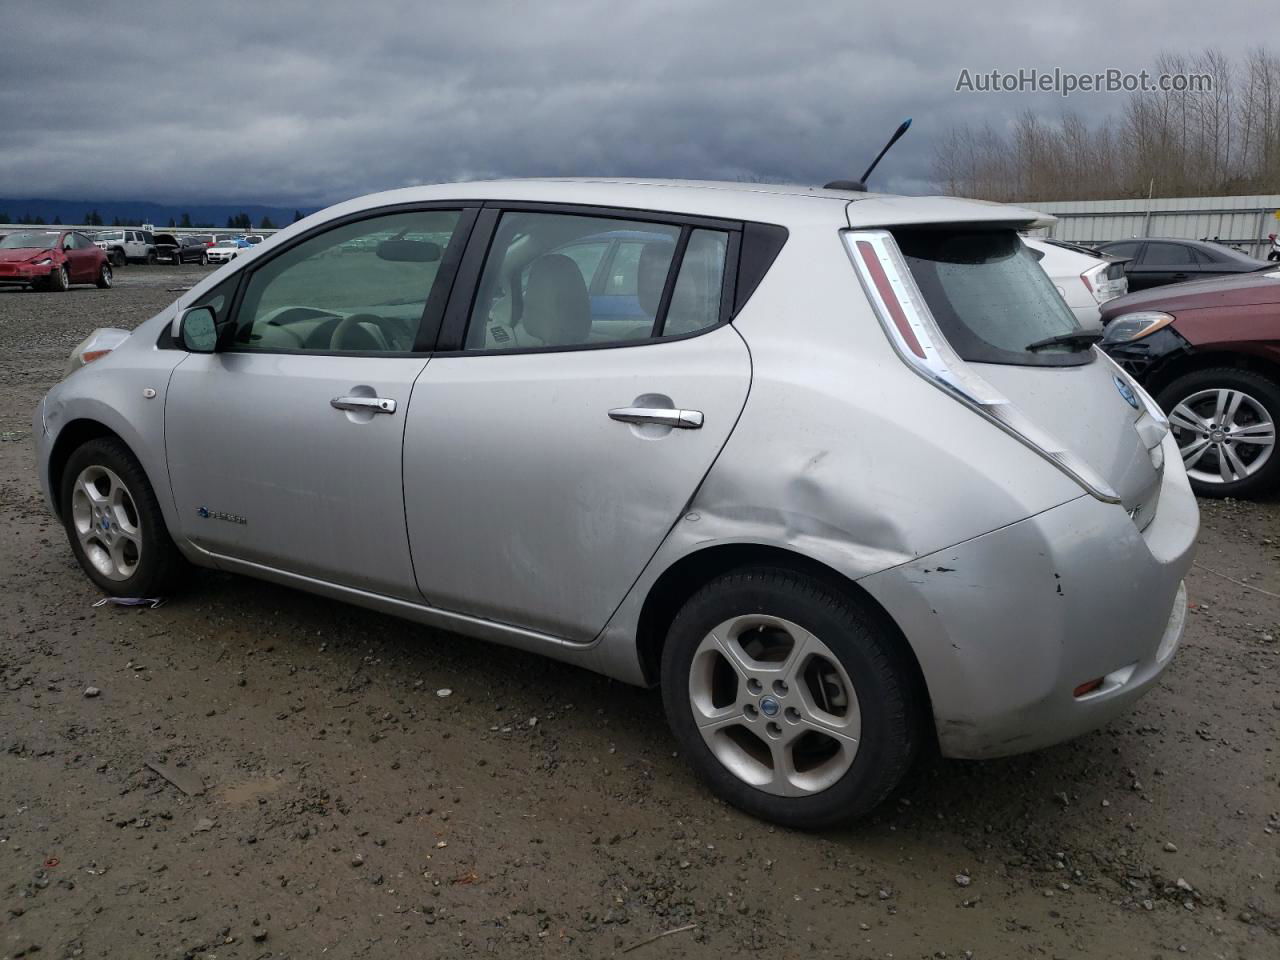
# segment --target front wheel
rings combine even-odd
[[[1167,414],[1193,489],[1199,495],[1213,497],[1251,497],[1280,486],[1280,455],[1275,451],[1280,411],[1280,384],[1253,371],[1226,367],[1195,371],[1178,378],[1160,391],[1158,401]]]
[[[48,278],[46,289],[52,292],[63,292],[69,289],[70,283],[69,274],[65,264],[51,271]]]
[[[155,265],[157,261],[157,253],[153,250],[147,253],[145,260],[146,264],[151,265]]]
[[[119,267],[127,265],[127,257],[123,250],[119,249],[115,249],[111,251],[110,259],[114,266]]]
[[[112,286],[113,280],[112,268],[108,262],[105,261],[101,264],[98,276],[96,280],[96,286],[101,289],[108,289]]]
[[[173,589],[187,565],[170,538],[156,496],[140,464],[123,443],[110,437],[88,441],[71,454],[63,472],[60,505],[64,524],[73,553],[88,577],[110,596],[160,597]]]
[[[823,828],[864,815],[885,799],[908,770],[921,740],[921,705],[914,671],[892,626],[876,611],[833,584],[780,568],[752,567],[726,574],[707,584],[686,603],[672,623],[662,657],[661,686],[668,721],[682,749],[699,775],[726,801],[758,817],[801,829]]]
[[[202,254],[199,262],[203,266],[209,265],[209,258],[207,254]]]

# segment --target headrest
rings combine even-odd
[[[530,268],[527,286],[524,294],[521,324],[525,331],[548,345],[567,345],[588,342],[591,326],[590,299],[586,284],[578,267],[572,259],[562,254],[546,254],[534,260]]]

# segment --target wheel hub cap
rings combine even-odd
[[[137,509],[131,494],[120,477],[107,467],[95,465],[84,469],[76,479],[71,496],[71,524],[86,561],[105,578],[118,581],[126,580],[135,573],[141,558],[142,536]]]
[[[698,646],[690,668],[689,693],[693,716],[703,740],[719,762],[739,779],[767,793],[783,796],[808,796],[830,787],[848,771],[857,753],[860,736],[860,713],[852,681],[833,651],[817,637],[795,623],[780,618],[754,614],[726,620],[709,633]]]
[[[1189,476],[1205,484],[1222,484],[1238,482],[1257,473],[1273,455],[1276,439],[1276,425],[1265,406],[1254,397],[1242,391],[1228,388],[1217,388],[1197,391],[1176,404],[1170,412],[1169,419]]]

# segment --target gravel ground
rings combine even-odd
[[[96,325],[131,326],[164,306],[203,269],[126,267],[113,291],[77,287],[65,295],[0,291],[0,505],[9,534],[0,543],[0,566],[9,584],[0,651],[0,956],[273,958],[421,956],[769,957],[1277,957],[1280,953],[1280,643],[1280,503],[1204,502],[1199,558],[1189,583],[1194,609],[1182,649],[1160,686],[1131,713],[1100,732],[1031,756],[979,764],[923,759],[900,795],[869,820],[845,830],[810,836],[768,827],[713,800],[676,755],[656,696],[562,665],[253,581],[208,572],[159,610],[93,608],[98,596],[76,567],[59,526],[45,514],[34,477],[29,415],[39,395],[60,376],[69,349]],[[165,762],[199,794],[187,795],[145,765]]]

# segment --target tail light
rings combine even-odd
[[[1120,503],[1118,495],[1096,471],[1023,414],[1021,410],[969,367],[953,350],[929,310],[891,233],[883,230],[843,231],[846,247],[861,282],[887,336],[902,360],[919,376],[973,410],[1069,476],[1098,501]]]

